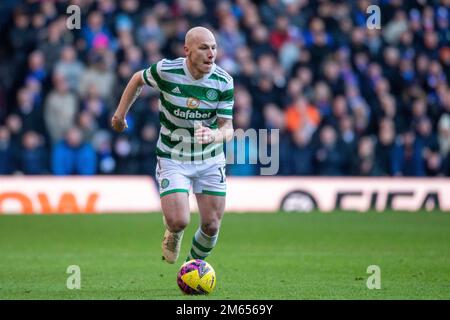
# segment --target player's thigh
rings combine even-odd
[[[191,184],[191,180],[186,175],[185,170],[181,164],[169,159],[160,158],[158,161],[156,171],[156,176],[159,188],[162,210],[168,223],[173,220],[184,220],[188,221],[190,212],[189,205],[188,194]]]
[[[222,196],[206,194],[197,193],[195,194],[202,222],[205,223],[213,221],[220,221],[222,218],[224,213],[226,201],[225,196]]]
[[[165,218],[168,225],[172,227],[178,227],[183,228],[189,223],[190,219],[190,209],[189,204],[188,193],[182,192],[176,192],[165,195],[161,199],[161,208]]]
[[[198,173],[198,178],[194,180],[193,187],[202,221],[222,219],[225,207],[226,186],[225,165],[225,159],[220,160],[212,163],[202,165],[201,169]]]

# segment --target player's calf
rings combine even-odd
[[[193,238],[192,242],[192,246],[186,261],[194,259],[199,259],[203,260],[210,255],[211,251],[215,246],[217,242],[218,236],[218,228],[216,233],[212,236],[208,235],[199,228],[196,232]]]

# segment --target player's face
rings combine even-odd
[[[201,41],[195,41],[190,47],[187,51],[187,57],[190,61],[191,66],[199,73],[203,74],[207,74],[210,72],[217,55],[217,46],[215,40],[210,38],[208,39],[198,39]]]

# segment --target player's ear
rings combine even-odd
[[[185,56],[188,56],[189,54],[189,47],[185,45],[184,46],[184,50]]]

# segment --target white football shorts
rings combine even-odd
[[[183,162],[162,157],[157,157],[156,177],[159,187],[160,197],[176,192],[184,192],[189,193],[190,189],[195,193],[199,193],[220,196],[226,196],[226,178],[225,173],[226,161],[224,155],[222,155],[202,161],[201,163],[189,162],[183,163]]]

